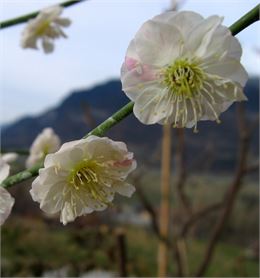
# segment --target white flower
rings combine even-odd
[[[4,160],[6,163],[10,163],[16,160],[18,156],[16,153],[10,152],[11,153],[0,154],[0,159],[1,157],[3,161]]]
[[[14,198],[12,198],[8,191],[0,185],[0,224],[1,226],[3,224],[9,215],[13,206],[14,202]],[[11,161],[9,160],[13,161],[15,157],[15,154],[12,153],[1,156],[0,157],[0,183],[9,176],[10,167],[6,162],[6,160]]]
[[[34,181],[30,190],[33,200],[40,203],[40,208],[47,213],[51,214],[60,212],[60,219],[63,224],[73,221],[78,216],[93,212],[95,210],[100,211],[105,209],[112,202],[115,192],[130,197],[135,189],[132,185],[128,184],[125,180],[129,173],[135,169],[136,163],[133,158],[133,154],[128,152],[126,145],[121,142],[115,142],[107,138],[101,138],[94,136],[90,136],[85,139],[70,142],[63,144],[60,150],[56,153],[47,155],[44,164],[44,168],[39,170],[39,175]]]
[[[53,41],[58,38],[62,37],[67,38],[66,34],[62,31],[62,27],[68,27],[71,22],[68,18],[64,18],[60,17],[63,10],[62,6],[54,6],[44,9],[33,19],[29,20],[27,25],[22,34],[21,45],[24,48],[29,48],[38,49],[37,44],[37,39],[41,39],[43,49],[45,53],[50,53],[53,51],[54,47]]]
[[[143,24],[128,47],[125,60],[122,66],[121,73],[122,87],[129,98],[134,101],[134,115],[142,122],[146,124],[160,123],[161,124],[170,123],[177,127],[191,127],[195,125],[195,132],[198,120],[215,120],[219,123],[219,115],[224,111],[235,101],[247,100],[242,89],[248,79],[248,75],[240,63],[241,47],[237,39],[232,36],[228,28],[222,25],[223,18],[216,16],[212,16],[205,19],[199,14],[187,11],[181,12],[167,12],[155,17]]]
[[[55,133],[52,128],[45,128],[36,138],[32,144],[31,148],[30,149],[30,154],[26,162],[26,167],[31,167],[37,163],[44,159],[47,154],[56,152],[60,147],[60,140],[58,136]]]

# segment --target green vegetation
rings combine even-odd
[[[118,267],[116,242],[114,234],[107,226],[102,226],[98,228],[90,228],[78,229],[72,226],[64,228],[60,226],[51,227],[43,222],[31,219],[21,220],[14,218],[3,227],[2,234],[2,275],[6,277],[11,276],[21,277],[30,276],[41,276],[44,270],[52,270],[61,268],[65,266],[69,269],[69,275],[73,276],[77,276],[81,273],[94,269],[103,269],[116,272]],[[157,239],[151,232],[138,228],[130,227],[126,227],[126,235],[128,251],[128,262],[127,266],[129,274],[136,276],[156,276]],[[212,264],[207,274],[210,277],[258,277],[258,262],[250,259],[245,256],[245,249],[231,244],[221,243],[218,247]],[[202,256],[205,245],[205,241],[191,240],[187,244],[187,249],[188,261],[190,268],[187,273],[193,273],[199,263]],[[173,254],[173,250],[170,250],[170,265],[169,274],[174,275],[175,264]]]
[[[102,269],[118,273],[118,248],[114,228],[119,226],[112,223],[103,226],[102,217],[108,221],[115,218],[116,212],[111,213],[110,218],[104,213],[94,214],[80,218],[75,223],[64,226],[60,224],[58,219],[49,219],[39,215],[27,217],[13,213],[2,228],[2,277],[24,277],[28,276],[39,277],[47,270],[55,270],[67,267],[69,276],[74,277],[94,269]],[[240,192],[231,218],[224,232],[206,276],[211,277],[258,277],[258,260],[252,255],[253,249],[252,245],[256,245],[258,238],[258,221],[259,217],[258,204],[259,192],[255,180],[246,179]],[[149,227],[133,227],[135,226],[125,226],[127,245],[128,260],[127,267],[129,275],[139,277],[148,276],[157,276],[157,252],[158,240]],[[231,177],[201,176],[191,175],[187,181],[186,188],[190,199],[196,210],[206,205],[220,200],[230,183]],[[192,276],[200,263],[204,252],[209,234],[218,214],[214,213],[208,217],[201,220],[192,232],[186,244],[187,263],[186,274]],[[158,171],[150,171],[149,175],[144,175],[140,184],[156,211],[159,206],[159,189],[158,185],[160,178]],[[126,205],[130,208],[141,210],[141,205],[137,194],[132,198],[126,201],[123,197],[117,196],[115,206],[112,210]],[[173,232],[178,231],[181,218],[178,201],[173,197],[177,194],[172,191],[172,205],[174,209],[172,224]],[[170,262],[169,275],[175,275],[175,267],[174,250],[170,250],[169,257]],[[31,204],[31,199],[22,203],[23,208]],[[16,209],[20,211],[18,202]],[[25,212],[29,213],[29,207]]]

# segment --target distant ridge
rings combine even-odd
[[[52,126],[63,141],[79,139],[95,126],[100,123],[128,102],[129,100],[121,90],[121,84],[119,80],[113,80],[88,89],[78,90],[68,95],[60,104],[38,116],[30,117],[25,117],[10,125],[3,127],[1,136],[2,148],[7,149],[28,148],[35,137],[44,127]],[[213,122],[200,122],[198,126],[199,130],[199,134],[193,134],[192,130],[187,130],[186,134],[187,154],[187,159],[196,157],[205,151],[206,148],[213,148],[217,154],[218,160],[213,168],[232,168],[237,147],[236,141],[237,131],[235,121],[235,112],[234,105],[221,116],[222,124],[219,125]],[[160,139],[161,129],[160,125],[145,126],[138,122],[133,115],[112,129],[108,134],[112,139],[126,141],[137,152],[141,159],[150,154],[160,145]],[[247,84],[245,91],[249,99],[246,105],[247,113],[249,118],[257,117],[259,110],[259,82],[258,78],[251,78]],[[252,154],[258,155],[258,131],[256,133],[252,150]]]

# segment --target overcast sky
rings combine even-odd
[[[1,118],[0,123],[7,123],[25,115],[32,115],[40,113],[50,107],[56,106],[72,89],[85,88],[112,78],[118,78],[122,62],[129,42],[143,22],[160,13],[169,7],[170,0],[120,0],[116,1],[104,0],[92,0],[75,5],[64,10],[63,16],[68,17],[73,21],[72,25],[65,30],[69,38],[55,41],[55,50],[53,54],[45,55],[42,51],[24,50],[19,47],[21,33],[26,24],[14,26],[0,31],[0,53],[1,61],[0,65],[1,103]],[[220,0],[214,1],[186,0],[180,10],[192,10],[200,13],[204,16],[209,16],[213,14],[224,16],[224,24],[229,26],[244,14],[258,4],[258,1],[250,0],[242,1]],[[241,32],[238,37],[243,47],[242,63],[251,75],[260,75],[259,58],[260,45],[259,40],[259,22]],[[0,9],[0,15],[1,21],[43,8],[58,1],[25,0],[27,1],[1,0]]]

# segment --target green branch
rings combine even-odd
[[[251,10],[237,21],[229,27],[230,30],[233,35],[235,35],[239,33],[241,31],[245,29],[249,26],[255,22],[259,20],[259,15],[260,5],[259,3],[256,7]]]
[[[130,102],[127,104],[119,110],[106,120],[90,132],[85,136],[82,138],[85,138],[91,135],[95,135],[101,137],[112,127],[117,124],[122,120],[132,113],[134,104],[133,102]]]
[[[29,14],[25,15],[12,19],[1,22],[0,23],[0,29],[3,29],[9,27],[26,22],[30,19],[34,18],[38,15],[40,11],[36,11],[38,12],[33,12]],[[86,0],[68,0],[70,1],[61,2],[63,3],[57,4],[63,7],[68,7]]]
[[[85,138],[90,135],[102,136],[112,127],[117,124],[125,118],[132,113],[134,104],[133,102],[130,102],[122,108],[94,129],[83,138]],[[245,15],[232,25],[229,27],[233,35],[238,33],[246,28],[254,22],[259,19],[259,5],[253,9]],[[9,177],[3,181],[1,185],[7,188],[15,184],[26,180],[30,178],[38,175],[38,170],[44,166],[42,165],[36,165],[36,166],[21,172]]]
[[[37,176],[40,168],[43,168],[43,164],[36,164],[36,165],[30,168],[20,172],[16,174],[9,177],[2,182],[1,186],[5,187],[6,188],[11,187],[11,186],[21,182],[29,179],[33,177]]]

